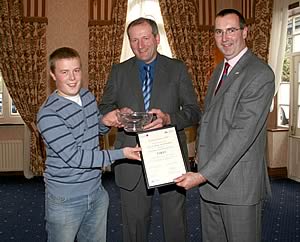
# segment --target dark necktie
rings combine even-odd
[[[144,65],[145,72],[146,74],[143,82],[142,93],[143,91],[144,103],[145,111],[149,111],[150,102],[151,92],[152,81],[150,73],[150,69],[151,67],[150,65],[146,65],[145,67]]]
[[[223,82],[226,78],[227,77],[228,69],[230,66],[228,62],[226,62],[224,67],[222,75],[218,84],[215,90],[215,95],[216,95],[221,86]]]

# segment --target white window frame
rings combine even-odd
[[[293,58],[292,56],[296,53],[295,48],[298,52],[300,49],[300,44],[298,44],[295,40],[296,38],[300,38],[300,27],[297,31],[295,28],[295,20],[300,17],[300,13],[299,13],[292,16],[289,16],[289,23],[291,19],[292,21],[292,26],[293,26],[291,34],[287,34],[287,41],[289,39],[288,38],[292,38],[292,48],[289,52],[286,49],[285,58],[287,58],[289,62],[289,72],[290,70],[289,82],[284,81],[280,81],[279,85],[277,101],[277,126],[283,128],[289,128],[291,119],[291,112],[292,106],[291,98],[295,97],[292,94],[290,89],[293,76],[292,69],[293,71],[292,65],[293,67]],[[288,120],[284,119],[287,118]]]
[[[293,54],[291,58],[292,59],[291,63],[291,76],[292,80],[291,85],[292,90],[291,90],[290,94],[292,98],[291,101],[291,128],[290,126],[292,136],[300,137],[300,51],[298,52]]]

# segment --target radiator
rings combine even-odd
[[[24,158],[23,149],[23,141],[21,140],[0,140],[0,172],[7,171],[23,171],[23,162]]]

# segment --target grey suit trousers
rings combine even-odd
[[[257,242],[261,241],[261,210],[262,202],[254,205],[241,206],[222,204],[206,201],[201,198],[201,211],[202,231],[202,242]]]

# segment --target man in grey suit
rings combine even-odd
[[[200,111],[194,89],[186,68],[183,62],[158,54],[157,49],[160,39],[156,23],[152,19],[140,18],[130,23],[127,29],[128,36],[131,48],[135,56],[127,61],[113,66],[102,100],[99,106],[100,110],[103,114],[115,109],[138,111],[148,111],[144,100],[142,88],[145,76],[150,77],[152,83],[150,87],[150,103],[149,112],[156,114],[156,119],[145,128],[150,129],[159,128],[168,125],[175,125],[176,127],[186,162],[188,162],[188,155],[184,128],[198,124],[200,117]],[[116,183],[120,189],[123,227],[123,242],[143,242],[148,241],[148,233],[150,225],[151,205],[155,189],[147,189],[141,162],[125,159],[117,162],[114,168]],[[186,229],[185,190],[173,184],[158,188],[162,213],[163,228],[165,241],[172,242],[186,242]],[[115,148],[137,145],[137,138],[135,133],[129,133],[119,128],[116,139]],[[146,71],[150,66],[150,72],[148,76]]]
[[[262,202],[266,194],[270,192],[270,188],[265,157],[266,131],[266,122],[274,92],[274,75],[270,67],[254,55],[246,46],[246,39],[248,30],[243,16],[237,11],[233,9],[225,9],[216,15],[215,26],[215,39],[217,46],[224,55],[224,61],[217,66],[211,77],[205,101],[205,108],[200,125],[197,144],[198,173],[189,172],[175,180],[178,186],[189,189],[200,184],[202,233],[203,241],[218,242],[228,241],[233,242],[250,242],[261,241],[261,212]],[[223,67],[229,65],[223,76]]]

